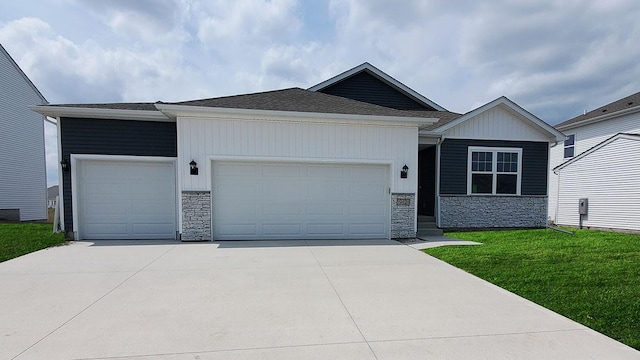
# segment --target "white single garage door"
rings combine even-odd
[[[92,160],[82,160],[78,162],[77,177],[79,235],[81,239],[176,239],[176,191],[175,168],[173,162],[114,161]]]
[[[389,238],[390,203],[388,166],[376,165],[237,162],[222,162],[214,161],[212,169],[212,211],[214,240],[297,239],[330,239]]]

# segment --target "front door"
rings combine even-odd
[[[436,185],[436,146],[434,145],[419,151],[418,158],[419,169],[418,172],[418,215],[427,216],[434,216]]]

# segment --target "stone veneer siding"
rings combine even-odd
[[[391,238],[414,238],[416,234],[415,229],[415,194],[411,193],[393,193],[392,196],[391,223]]]
[[[209,191],[182,191],[182,230],[181,241],[207,241],[211,240],[211,195]]]
[[[440,228],[538,228],[547,226],[547,196],[446,196],[440,195]]]

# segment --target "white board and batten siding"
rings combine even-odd
[[[588,150],[619,133],[623,133],[640,134],[640,112],[635,113],[610,119],[562,131],[567,135],[575,135],[575,149],[574,154],[576,156]],[[551,170],[570,159],[564,157],[564,144],[561,142],[551,148],[550,153],[549,195],[549,218],[557,222],[556,210],[558,205],[557,201],[558,191],[558,177]]]
[[[548,135],[530,125],[526,122],[521,120],[521,116],[514,113],[507,108],[502,106],[495,106],[482,112],[471,118],[447,130],[446,137],[449,138],[487,140],[524,141],[541,141],[545,142],[549,141]]]
[[[588,227],[640,230],[640,193],[639,189],[640,181],[640,141],[633,139],[619,138],[559,170],[559,182],[557,223],[561,225],[579,226],[578,202],[580,198],[588,198],[588,215],[583,218],[583,226]]]
[[[221,240],[243,240],[280,238],[301,239],[388,238],[390,234],[391,192],[415,193],[417,185],[418,126],[398,125],[352,124],[346,122],[285,121],[203,118],[178,118],[179,181],[181,190],[210,190],[212,197],[213,238]],[[189,175],[189,163],[194,159],[202,170],[198,176]],[[410,168],[408,178],[400,180],[400,170],[405,164]]]
[[[4,50],[0,47],[0,121],[2,128],[0,135],[0,209],[20,209],[20,221],[38,220],[46,219],[47,194],[44,135],[44,122],[42,116],[30,110],[28,106],[45,104],[45,100],[34,87]]]
[[[322,123],[199,118],[178,118],[178,148],[179,160],[178,169],[181,190],[211,190],[211,160],[280,161],[322,163],[385,164],[390,166],[390,192],[415,193],[417,188],[417,166],[418,132],[417,126],[392,126],[354,125],[338,123]],[[189,163],[192,159],[198,163],[201,172],[199,176],[189,176]],[[408,179],[400,179],[400,170],[406,164],[409,168]]]

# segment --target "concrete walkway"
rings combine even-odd
[[[238,359],[376,359],[380,360],[431,359],[640,359],[640,353],[606,337],[422,253],[414,248],[391,241],[314,241],[205,243],[187,244],[168,242],[83,242],[38,252],[0,264],[0,359],[134,359],[139,360]]]
[[[418,241],[407,245],[419,250],[430,248],[445,246],[473,245],[482,245],[481,243],[477,242],[458,239],[445,236],[421,236]]]

